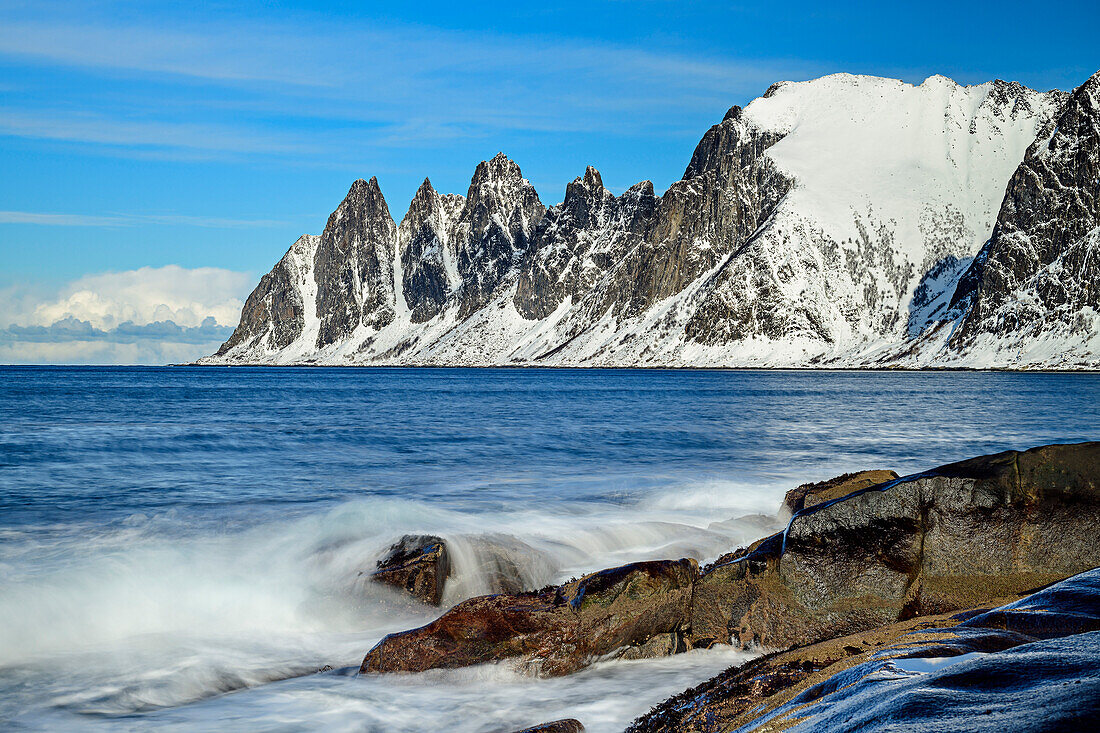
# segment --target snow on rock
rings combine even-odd
[[[563,203],[546,209],[516,164],[502,154],[477,166],[467,196],[439,195],[425,179],[400,224],[395,226],[375,181],[357,181],[320,236],[300,239],[250,296],[235,334],[207,363],[668,366],[939,366],[1080,368],[1100,366],[1096,199],[1096,76],[1071,96],[1000,81],[965,87],[939,75],[914,85],[891,79],[837,74],[812,81],[778,83],[743,109],[735,107],[702,137],[682,178],[659,197],[647,180],[614,197],[591,166],[567,187]],[[1072,236],[1050,236],[1063,217],[1073,217]],[[1067,205],[1070,186],[1079,205]]]

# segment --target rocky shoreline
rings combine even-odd
[[[770,716],[791,716],[790,702],[813,686],[896,658],[943,657],[1021,647],[1042,640],[1100,632],[1100,572],[1087,573],[1100,565],[1100,442],[1048,446],[983,456],[903,477],[886,471],[867,471],[791,490],[784,501],[785,528],[702,568],[693,558],[632,563],[538,590],[502,592],[464,600],[424,627],[388,635],[366,654],[359,672],[370,674],[418,672],[500,662],[539,676],[562,676],[604,659],[658,657],[721,644],[777,651],[731,670],[663,704],[633,725],[633,731],[751,730],[772,725]],[[424,602],[438,604],[448,569],[445,543],[436,537],[413,537],[396,544],[372,576],[377,581],[404,588]],[[778,726],[783,729],[814,716],[812,705]],[[1092,693],[1100,689],[1095,673],[1085,685]]]

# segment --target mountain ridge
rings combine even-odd
[[[235,333],[206,363],[435,365],[804,367],[833,368],[923,367],[1068,368],[1047,353],[1029,362],[985,355],[971,364],[959,346],[944,345],[945,324],[964,317],[954,291],[997,234],[989,235],[1004,214],[1005,191],[1044,135],[1058,136],[1058,120],[1076,103],[1081,127],[1065,145],[1077,144],[1095,158],[1095,93],[1039,92],[1002,80],[966,87],[938,75],[917,86],[896,80],[840,74],[806,82],[780,82],[744,108],[735,106],[702,136],[681,178],[658,197],[647,180],[615,197],[592,166],[567,186],[563,202],[547,208],[515,163],[501,153],[477,166],[466,196],[437,193],[426,178],[400,223],[394,223],[376,180],[356,181],[318,239],[301,238],[250,295]],[[1100,352],[1087,337],[1077,368],[1096,368]],[[1096,292],[1086,286],[1074,303],[1095,304]],[[1076,216],[1095,216],[1095,195]]]

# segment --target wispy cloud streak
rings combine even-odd
[[[107,104],[93,94],[71,106],[10,105],[0,111],[0,135],[73,142],[139,152],[154,148],[228,155],[258,153],[307,158],[393,147],[439,145],[501,133],[553,133],[680,134],[685,109],[719,112],[737,95],[760,91],[778,77],[808,75],[804,64],[789,62],[746,63],[726,58],[704,59],[595,41],[441,29],[399,24],[336,23],[326,20],[274,23],[238,18],[233,22],[193,20],[172,25],[117,21],[105,15],[44,17],[24,11],[0,14],[0,60],[36,68],[72,69],[91,78],[129,79],[133,89],[127,99]]]
[[[178,215],[153,215],[131,214],[93,215],[58,213],[47,213],[16,211],[0,211],[0,224],[23,224],[49,226],[108,227],[122,227],[153,224],[192,226],[203,228],[234,229],[257,228],[271,228],[284,226],[287,222],[278,220],[258,219],[239,219]]]

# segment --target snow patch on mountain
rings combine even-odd
[[[1025,333],[975,333],[965,351],[956,344],[965,324],[955,291],[989,259],[990,231],[1005,220],[1005,192],[1023,160],[1054,144],[1065,158],[1068,143],[1053,124],[1070,96],[1000,81],[966,87],[937,75],[916,86],[892,79],[838,74],[811,81],[778,83],[743,109],[735,107],[702,138],[682,179],[658,198],[646,181],[615,198],[592,167],[570,184],[562,203],[547,209],[515,163],[502,155],[478,165],[466,196],[438,195],[426,179],[399,225],[394,224],[376,183],[357,182],[320,237],[300,239],[250,296],[236,333],[207,363],[813,367],[883,366],[1096,367],[1100,357],[1092,293],[1078,294],[1057,328]],[[1021,273],[1016,302],[998,308],[1049,308],[1051,284],[1096,255],[1095,232]]]

